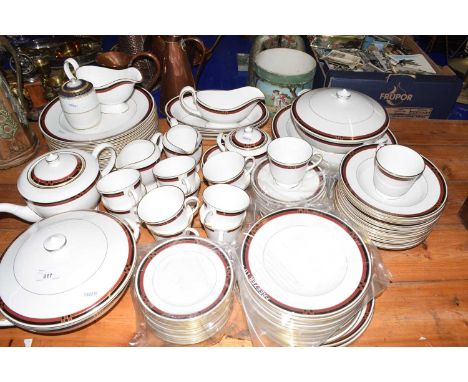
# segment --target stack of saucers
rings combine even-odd
[[[102,143],[110,143],[114,145],[117,153],[127,144],[137,139],[149,139],[157,129],[158,121],[154,99],[149,92],[141,88],[135,88],[132,97],[127,101],[128,109],[122,113],[103,114],[100,122],[97,126],[84,130],[77,130],[71,127],[64,115],[58,98],[54,99],[44,108],[39,119],[39,126],[51,150],[73,147],[91,152],[96,146]],[[110,154],[106,152],[100,157],[101,165],[107,162]]]
[[[321,201],[326,194],[326,176],[320,167],[317,167],[311,171],[307,172],[300,184],[292,188],[285,188],[277,184],[270,172],[270,166],[268,158],[257,164],[252,172],[251,179],[252,188],[255,198],[255,210],[262,216],[283,208],[303,206],[311,206]]]
[[[233,271],[231,263],[227,255],[220,247],[206,239],[198,237],[181,237],[166,241],[155,248],[143,259],[137,270],[135,278],[135,289],[139,304],[143,312],[147,324],[155,333],[158,337],[167,342],[182,345],[188,345],[203,342],[221,331],[228,320],[232,311],[233,295]]]
[[[241,248],[241,262],[244,272],[239,278],[243,305],[246,313],[255,327],[261,328],[261,332],[274,344],[288,346],[344,345],[353,341],[363,332],[369,323],[373,305],[369,296],[372,276],[372,257],[366,244],[357,231],[337,216],[314,209],[304,208],[291,208],[277,211],[259,220],[248,232]]]
[[[416,246],[425,240],[440,217],[447,201],[447,185],[442,174],[428,159],[423,157],[425,168],[421,176],[407,193],[400,197],[394,198],[388,198],[376,189],[373,180],[375,154],[378,146],[374,144],[361,147],[352,151],[343,159],[340,169],[340,177],[335,190],[335,204],[338,210],[348,217],[367,233],[372,240],[379,248],[397,250],[407,249]]]
[[[179,97],[175,97],[167,103],[165,110],[168,121],[172,118],[175,118],[178,122],[192,127],[199,131],[204,139],[216,140],[219,133],[228,133],[236,129],[249,127],[256,128],[263,126],[268,121],[269,115],[265,105],[263,102],[258,102],[257,104],[249,115],[235,126],[212,122],[206,120],[202,118],[188,113],[182,106],[180,102]],[[195,107],[191,96],[187,96],[186,99],[187,104]]]

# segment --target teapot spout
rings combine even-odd
[[[8,213],[16,216],[26,221],[34,223],[43,219],[42,217],[38,215],[32,210],[27,206],[23,206],[7,203],[0,203],[0,212]]]

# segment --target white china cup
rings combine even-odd
[[[227,227],[232,228],[241,225],[245,218],[247,210],[250,204],[250,197],[245,191],[232,185],[224,184],[215,184],[217,185],[208,186],[203,193],[203,201],[204,203],[200,212],[200,218],[212,227]]]
[[[186,156],[174,156],[160,161],[153,169],[153,174],[158,186],[165,186],[170,185],[178,187],[183,191],[185,195],[189,195],[194,191],[196,183],[196,162],[192,157]]]
[[[217,229],[210,226],[204,223],[204,228],[208,238],[214,242],[221,245],[231,245],[235,244],[238,240],[240,232],[241,232],[242,224],[237,227],[230,229]]]
[[[250,174],[253,169],[255,161],[254,157],[244,157],[239,153],[230,151],[226,151],[213,156],[208,157],[207,161],[203,166],[203,175],[204,177],[210,185],[219,184],[230,184],[239,188],[246,189],[250,183]]]
[[[154,166],[160,161],[162,146],[162,137],[161,133],[156,133],[148,140],[135,140],[129,143],[121,150],[116,159],[115,166],[118,169],[123,169],[125,168],[138,170],[140,173],[142,181],[146,188],[149,190],[156,187],[156,183],[152,171]]]
[[[319,154],[313,155],[313,149],[307,142],[302,139],[293,137],[283,137],[273,140],[269,145],[267,151],[270,164],[270,170],[274,180],[279,185],[288,188],[294,187],[301,183],[307,172],[312,170],[320,164],[323,157]]]
[[[186,228],[191,226],[194,216],[197,212],[200,204],[198,198],[194,196],[186,199],[184,193],[180,188],[173,186],[163,186],[152,190],[143,197],[138,205],[137,209],[138,217],[154,235],[166,237],[181,234]]]
[[[392,198],[397,198],[402,196],[408,192],[414,184],[423,174],[425,167],[425,163],[423,157],[411,148],[400,145],[379,145],[377,148],[374,161],[374,172],[373,181],[376,188],[382,195]]]
[[[139,202],[146,192],[145,188],[142,184],[140,174],[137,170],[131,169],[121,169],[110,173],[101,178],[97,183],[96,187],[101,196],[102,202],[107,209],[111,212],[129,213]]]

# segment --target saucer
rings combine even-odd
[[[272,124],[272,132],[274,138],[287,137],[294,137],[302,139],[302,138],[297,131],[295,126],[291,119],[290,113],[291,105],[288,105],[277,113],[273,119]],[[338,168],[343,158],[346,154],[340,154],[328,152],[314,147],[314,153],[322,154],[324,162],[336,168]],[[393,133],[388,129],[386,133],[382,138],[382,143],[387,144],[397,144],[397,140]]]
[[[325,184],[325,180],[322,172],[319,167],[307,172],[303,180],[296,186],[292,188],[285,188],[277,184],[272,175],[270,169],[270,164],[267,158],[257,166],[252,175],[252,182],[254,186],[259,193],[280,203],[289,202],[296,202],[305,200],[309,200],[316,197],[324,190]]]
[[[248,116],[238,123],[226,125],[226,124],[211,122],[199,117],[189,114],[182,106],[178,96],[168,102],[165,109],[168,120],[174,118],[187,125],[200,129],[205,129],[214,131],[227,130],[232,130],[233,128],[237,128],[251,126],[257,126],[266,122],[269,116],[266,107],[263,103],[259,102]],[[189,106],[195,107],[191,96],[187,96],[186,101]]]
[[[412,188],[404,195],[398,198],[386,198],[380,193],[378,193],[373,182],[374,160],[377,145],[373,144],[357,148],[349,153],[343,161],[340,170],[340,174],[347,191],[351,193],[356,200],[368,208],[399,217],[426,217],[437,212],[440,207],[444,205],[447,198],[447,186],[441,173],[430,161],[423,157],[426,165],[425,169],[421,177],[417,180]]]
[[[108,139],[123,133],[144,121],[154,107],[154,101],[148,92],[139,88],[135,88],[132,96],[127,102],[129,108],[123,113],[103,114],[100,123],[96,126],[90,129],[82,130],[77,130],[71,127],[64,115],[58,98],[50,102],[43,111],[39,119],[39,125],[42,132],[47,136],[61,141],[78,142],[84,142]]]

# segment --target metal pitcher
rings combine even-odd
[[[161,63],[161,86],[160,109],[164,112],[165,105],[173,98],[179,95],[181,89],[187,86],[196,87],[201,69],[205,61],[212,51],[219,40],[208,50],[202,41],[198,37],[170,36],[152,36],[147,39],[147,49],[157,56]],[[191,63],[189,50],[190,48],[187,42],[192,42],[196,48],[196,52],[193,52],[193,62]],[[195,80],[192,74],[191,64],[198,65]]]
[[[22,73],[19,60],[15,50],[4,36],[0,36],[0,45],[5,47],[14,59],[16,67],[18,99],[14,94],[4,76],[0,72],[0,169],[5,169],[16,166],[25,162],[35,155],[38,145],[38,140],[36,136],[29,126],[27,116],[27,105],[23,95],[23,90]]]

